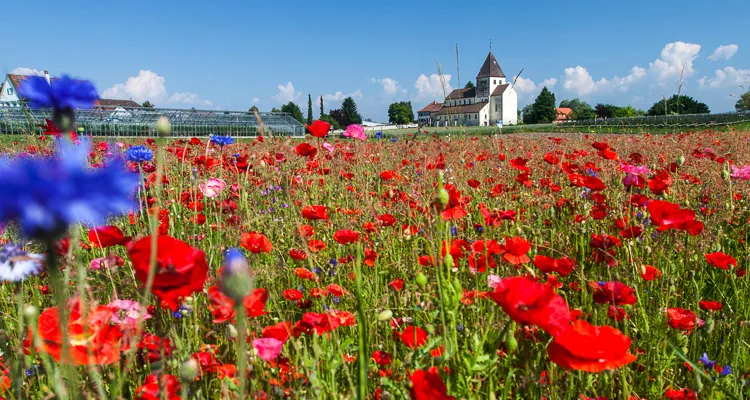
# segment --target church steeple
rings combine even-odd
[[[492,51],[490,51],[486,59],[477,76],[477,79],[493,77],[502,78],[506,77],[499,65]]]

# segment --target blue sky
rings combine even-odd
[[[658,99],[675,93],[684,67],[683,92],[709,104],[712,112],[730,111],[743,84],[750,89],[750,38],[747,29],[750,1],[632,1],[515,2],[503,1],[262,1],[195,1],[185,0],[71,1],[12,1],[2,5],[4,20],[0,67],[6,73],[17,69],[50,70],[53,75],[65,73],[93,80],[102,96],[151,101],[160,106],[243,110],[255,104],[264,111],[293,99],[305,112],[308,92],[315,99],[323,94],[327,109],[339,107],[343,96],[354,96],[364,117],[387,120],[387,105],[396,100],[412,100],[415,111],[434,99],[441,99],[443,90],[436,72],[438,62],[452,87],[458,86],[454,45],[459,44],[461,84],[473,79],[487,54],[490,40],[501,67],[509,78],[524,70],[515,87],[520,96],[519,108],[532,100],[545,84],[561,99],[579,97],[593,104],[603,102],[647,108]]]

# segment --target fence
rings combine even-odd
[[[172,129],[172,135],[185,137],[198,136],[207,136],[211,134],[229,135],[239,137],[250,137],[257,136],[261,126],[254,113],[234,111],[224,111],[113,107],[99,107],[88,110],[77,110],[76,115],[76,123],[87,135],[96,136],[142,137],[155,135],[154,127],[157,120],[163,116],[169,119]],[[41,133],[46,119],[50,118],[51,110],[43,109],[27,109],[16,107],[0,108],[0,134],[28,134],[34,132]],[[297,137],[305,137],[305,126],[286,113],[260,112],[259,116],[263,126],[264,134],[269,135]]]

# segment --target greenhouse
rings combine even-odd
[[[77,110],[76,115],[77,126],[83,134],[95,136],[140,137],[154,136],[156,121],[163,116],[169,119],[172,129],[172,136],[181,137],[206,136],[211,134],[228,135],[236,137],[255,137],[260,133],[265,136],[278,136],[301,137],[305,135],[305,126],[287,113],[267,112],[215,111],[207,110],[154,108],[99,107],[87,110]],[[28,134],[32,132],[42,133],[45,119],[50,118],[51,110],[43,109],[32,109],[17,107],[0,108],[0,134]]]

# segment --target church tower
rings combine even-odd
[[[482,98],[479,101],[487,100],[497,87],[506,83],[506,77],[499,65],[492,51],[490,51],[476,78],[476,84],[477,90],[476,94],[477,98]]]

